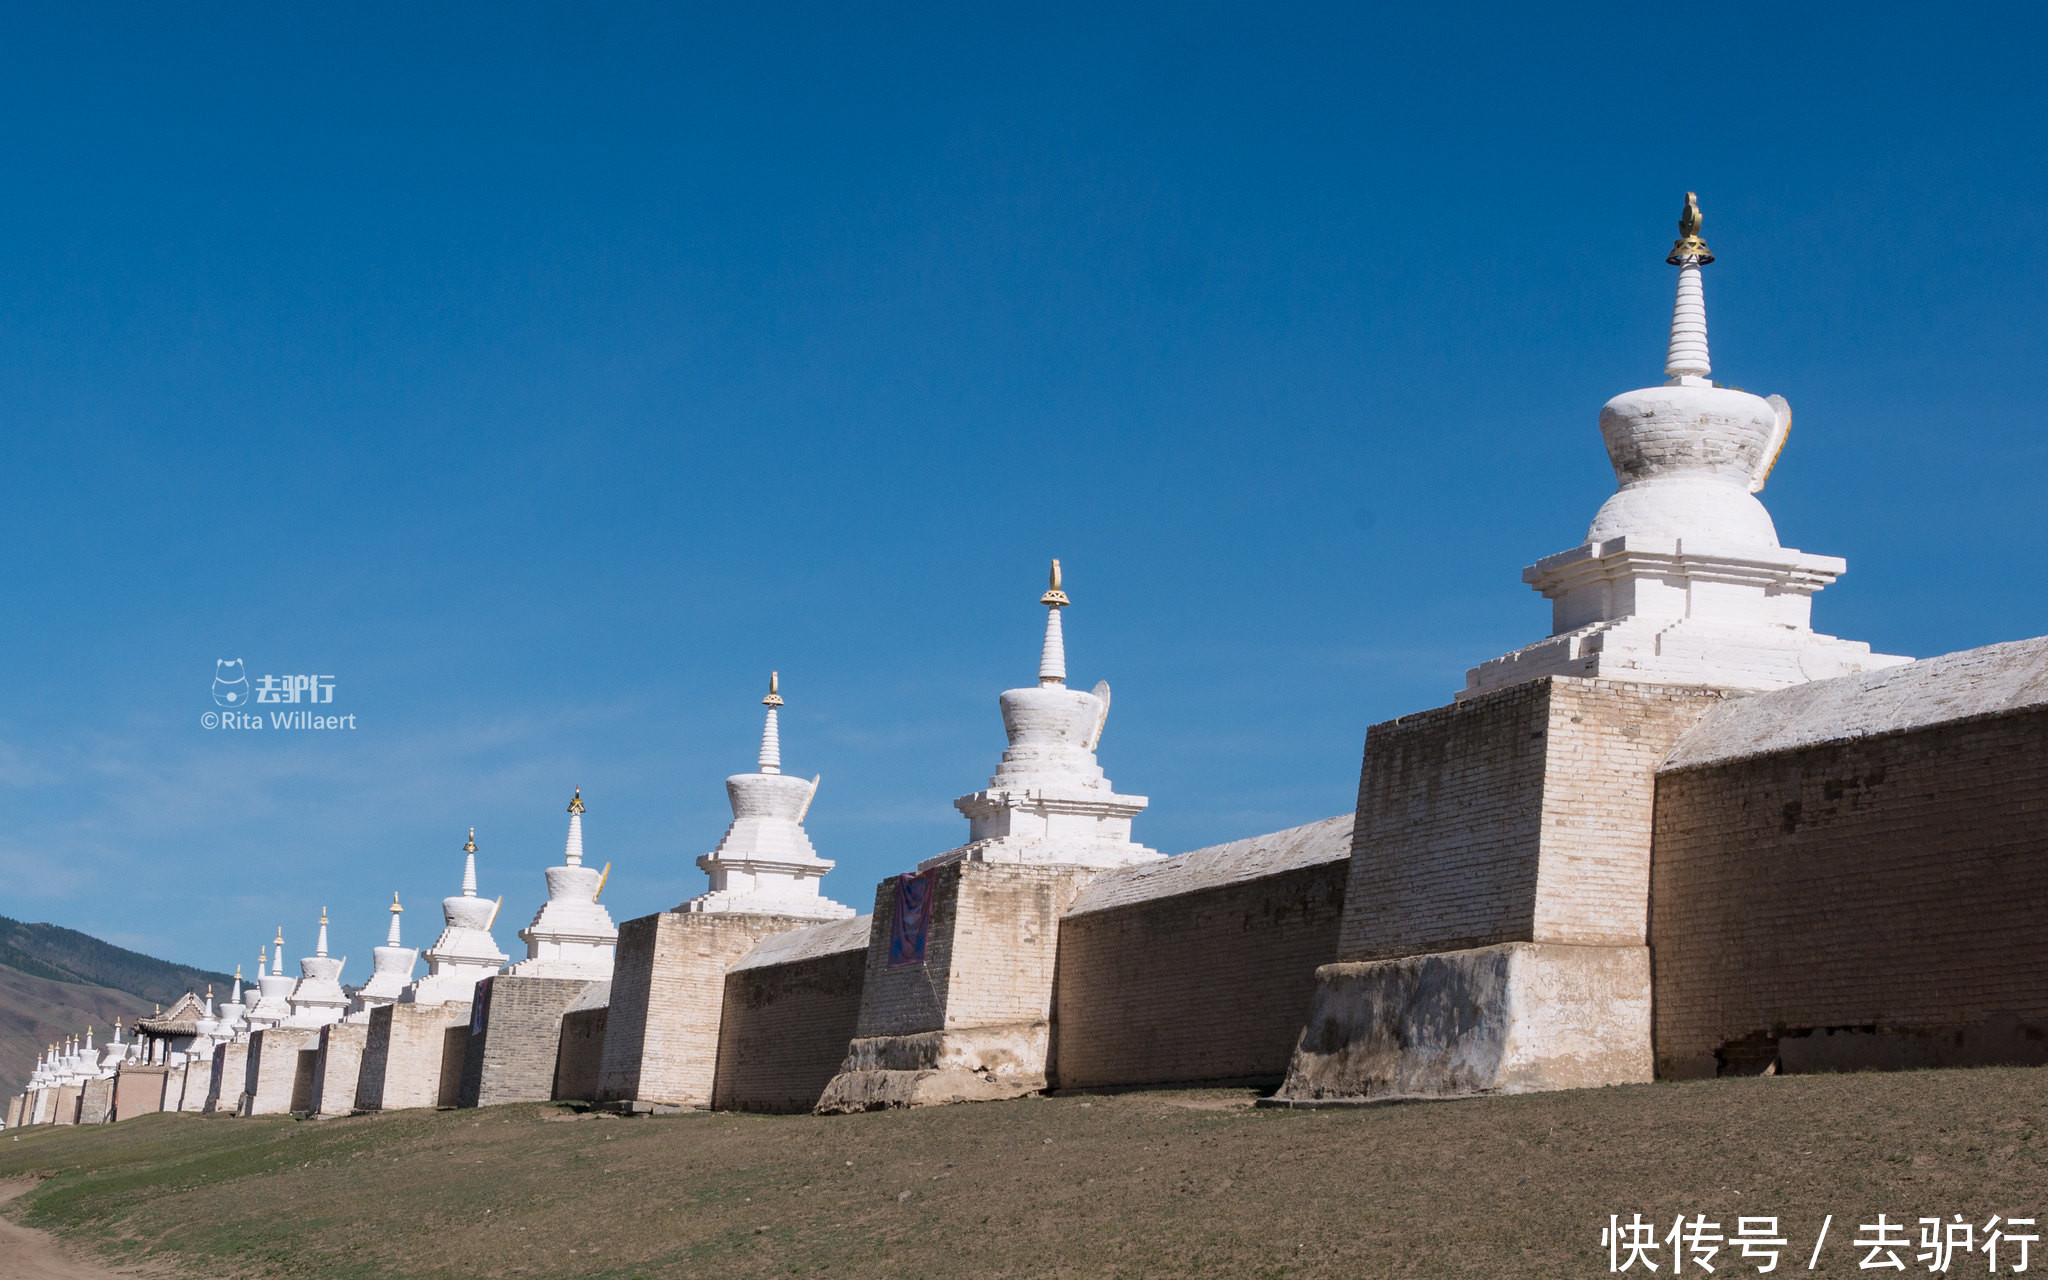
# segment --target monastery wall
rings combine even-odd
[[[367,1112],[444,1105],[452,1105],[467,1037],[471,1006],[467,1001],[436,1004],[403,1003],[381,1006],[371,1011],[355,1108]],[[456,1038],[451,1072],[448,1068],[450,1035]]]
[[[556,1100],[591,1101],[595,1096],[601,1067],[609,1005],[611,982],[607,981],[591,982],[562,1015],[551,1097]]]
[[[479,981],[466,1044],[456,1105],[468,1108],[523,1101],[550,1100],[559,1056],[563,1015],[592,983],[580,978],[544,978],[499,974]]]
[[[78,1124],[104,1124],[111,1118],[114,1080],[110,1078],[96,1078],[85,1081],[79,1099]]]
[[[1655,1049],[1658,1075],[1681,1077],[1780,1069],[1790,1071],[2048,1062],[2048,809],[2048,638],[1946,655],[1906,666],[1739,699],[1713,711],[1679,743],[1659,778],[1650,939],[1655,973]]]
[[[364,1051],[367,1044],[369,1029],[367,1023],[341,1022],[321,1027],[312,1091],[305,1108],[309,1114],[329,1117],[350,1115],[354,1110]]]
[[[246,1079],[246,1058],[248,1047],[245,1039],[215,1045],[204,1109],[207,1113],[238,1114]],[[117,1090],[117,1118],[125,1118],[120,1111]]]
[[[5,1127],[11,1129],[22,1127],[26,1113],[27,1094],[13,1096],[8,1102],[5,1121]]]
[[[865,915],[769,937],[746,955],[725,977],[712,1105],[720,1109],[794,1113],[810,1112],[837,1071],[856,1031],[874,917]]]
[[[1053,1073],[1058,1088],[1211,1081],[1280,1082],[1306,1016],[1318,966],[1335,960],[1355,816],[1347,815],[1106,873],[1086,887],[1060,922]]]
[[[161,1111],[169,1068],[162,1066],[124,1063],[117,1069],[114,1099],[114,1115],[116,1120],[126,1120]]]
[[[173,1073],[173,1083],[167,1085],[165,1110],[196,1113],[203,1112],[210,1089],[212,1070],[211,1053],[205,1056],[188,1058],[184,1066]],[[169,1094],[174,1088],[178,1095],[175,1106],[171,1102]]]
[[[596,1101],[628,1109],[638,1106],[708,1106],[713,1092],[726,970],[766,937],[816,923],[785,916],[664,912],[625,922],[620,927]]]
[[[75,1125],[78,1121],[80,1098],[83,1090],[81,1084],[63,1084],[58,1087],[53,1123],[59,1125]]]
[[[246,1068],[246,1103],[242,1110],[243,1115],[289,1114],[293,1112],[295,1099],[303,1105],[311,1090],[311,1065],[306,1066],[305,1090],[301,1091],[300,1050],[317,1049],[319,1029],[279,1026],[256,1031],[251,1036]]]

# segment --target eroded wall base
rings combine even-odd
[[[1511,943],[1383,961],[1342,963],[1320,967],[1310,1017],[1276,1101],[1298,1105],[1521,1093],[1647,1081],[1652,1079],[1650,969],[1647,947]]]
[[[822,1115],[902,1107],[1018,1098],[1047,1088],[1046,1062],[1050,1038],[1050,1023],[1039,1021],[1001,1026],[985,1026],[910,1035],[857,1038],[851,1042],[839,1073],[828,1083],[815,1109]]]

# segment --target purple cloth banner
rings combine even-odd
[[[922,872],[901,874],[897,879],[891,930],[888,966],[892,968],[924,964],[935,892],[937,869]]]

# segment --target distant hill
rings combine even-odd
[[[43,1047],[90,1025],[103,1043],[115,1017],[130,1022],[176,1000],[189,989],[203,994],[210,983],[222,999],[233,981],[230,976],[159,960],[61,926],[0,918],[0,1099],[21,1091]]]

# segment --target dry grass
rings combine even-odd
[[[1245,1092],[1129,1093],[826,1118],[718,1114],[634,1120],[588,1118],[540,1105],[317,1122],[157,1116],[99,1129],[37,1130],[0,1144],[0,1177],[34,1172],[52,1179],[12,1212],[92,1246],[116,1262],[172,1256],[194,1273],[335,1277],[1028,1276],[1156,1277],[1596,1276],[1608,1270],[1599,1234],[1609,1215],[1703,1213],[1732,1230],[1737,1215],[1779,1215],[1794,1244],[1777,1274],[1801,1273],[1823,1215],[1836,1219],[1817,1275],[1858,1274],[1850,1235],[1874,1215],[2048,1216],[2048,1068],[1727,1080],[1335,1112],[1254,1111]],[[1715,1276],[1756,1274],[1723,1252]]]

